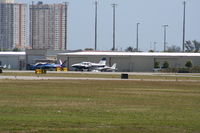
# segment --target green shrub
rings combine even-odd
[[[190,60],[186,62],[185,66],[188,68],[192,68],[193,65],[191,60]]]
[[[154,68],[160,68],[160,63],[156,61],[154,63]]]
[[[166,68],[164,69],[169,68],[169,64],[166,60],[163,64],[163,67],[161,68]]]
[[[194,66],[196,67],[188,68],[170,68],[162,69],[161,72],[172,73],[200,73],[200,66]]]

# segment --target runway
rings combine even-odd
[[[66,72],[62,71],[47,71],[47,73],[52,73],[56,74],[63,73],[61,74],[65,73],[68,74],[66,73],[71,74],[89,74],[93,75],[91,74],[98,75],[122,75],[120,74],[125,73],[129,75],[133,75],[148,76],[164,76],[179,77],[200,77],[200,73],[168,73],[152,72],[85,72],[69,71]],[[17,70],[4,70],[4,72],[11,73],[34,73],[34,71],[26,70],[27,71]]]
[[[108,81],[143,81],[160,82],[199,82],[200,80],[189,80],[167,79],[129,79],[113,78],[96,78],[80,77],[50,77],[34,76],[0,76],[0,80],[91,80]]]
[[[120,80],[122,79],[108,78],[93,78],[77,77],[51,77],[35,76],[0,76],[0,79],[4,79],[17,80]]]
[[[3,73],[11,73],[8,75],[0,74],[0,80],[7,80],[5,79],[14,80],[94,80],[113,81],[152,81],[156,82],[163,81],[167,82],[171,81],[188,82],[200,82],[200,73],[186,73],[182,74],[178,73],[164,73],[148,72],[144,73],[146,72],[78,72],[70,71],[66,72],[60,71],[47,71],[48,74],[57,74],[58,76],[38,75],[37,74],[30,76],[26,74],[24,75],[18,75],[18,73],[29,73],[33,74],[36,72],[32,71],[19,71],[13,70],[15,71],[9,70],[4,70]],[[125,73],[132,77],[135,76],[139,75],[140,76],[146,76],[149,78],[137,78],[121,79],[121,76],[119,76],[123,73]],[[81,77],[75,76],[77,77],[63,76],[59,76],[59,74],[81,74]],[[110,78],[111,77],[104,78],[98,76],[99,75],[120,75],[116,77],[118,78]],[[82,74],[97,75],[97,76],[98,77],[92,76],[94,77],[83,77]],[[152,78],[157,76],[164,77],[174,77],[172,78]],[[193,78],[197,78],[195,79],[185,79],[183,80],[178,77]]]

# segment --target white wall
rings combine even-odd
[[[200,57],[184,56],[142,56],[113,56],[104,55],[106,56],[100,55],[93,55],[95,56],[89,55],[90,56],[84,55],[83,56],[77,55],[58,55],[58,59],[60,59],[63,61],[70,59],[69,60],[66,64],[67,65],[68,63],[68,66],[69,70],[73,70],[71,66],[73,64],[83,62],[81,61],[97,62],[104,57],[106,57],[107,61],[107,65],[111,66],[112,64],[117,63],[117,65],[118,71],[123,72],[152,72],[154,67],[154,61],[156,61],[160,62],[160,64],[161,68],[163,64],[166,60],[168,62],[170,67],[174,67],[178,68],[185,67],[185,63],[189,60],[192,60],[193,64],[193,66],[200,66]]]

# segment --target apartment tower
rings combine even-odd
[[[25,4],[18,3],[14,3],[14,0],[0,0],[0,49],[3,50],[12,50],[15,48],[21,49],[25,49],[25,48],[27,44],[27,19],[26,21],[27,13],[27,5]]]
[[[30,41],[32,49],[39,49],[58,50],[67,50],[67,3],[57,4],[43,4],[43,2],[39,2],[36,4],[32,3],[32,5],[30,5]]]

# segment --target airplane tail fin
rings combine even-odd
[[[63,63],[60,59],[60,64],[63,68],[64,67],[66,62],[68,61],[66,59]]]
[[[7,67],[6,63],[3,67],[5,70]]]
[[[62,65],[63,64],[61,60],[59,58],[59,64]]]
[[[100,62],[98,63],[102,65],[106,65],[106,58],[102,58]]]
[[[114,70],[116,69],[116,64],[115,62],[111,68]]]

